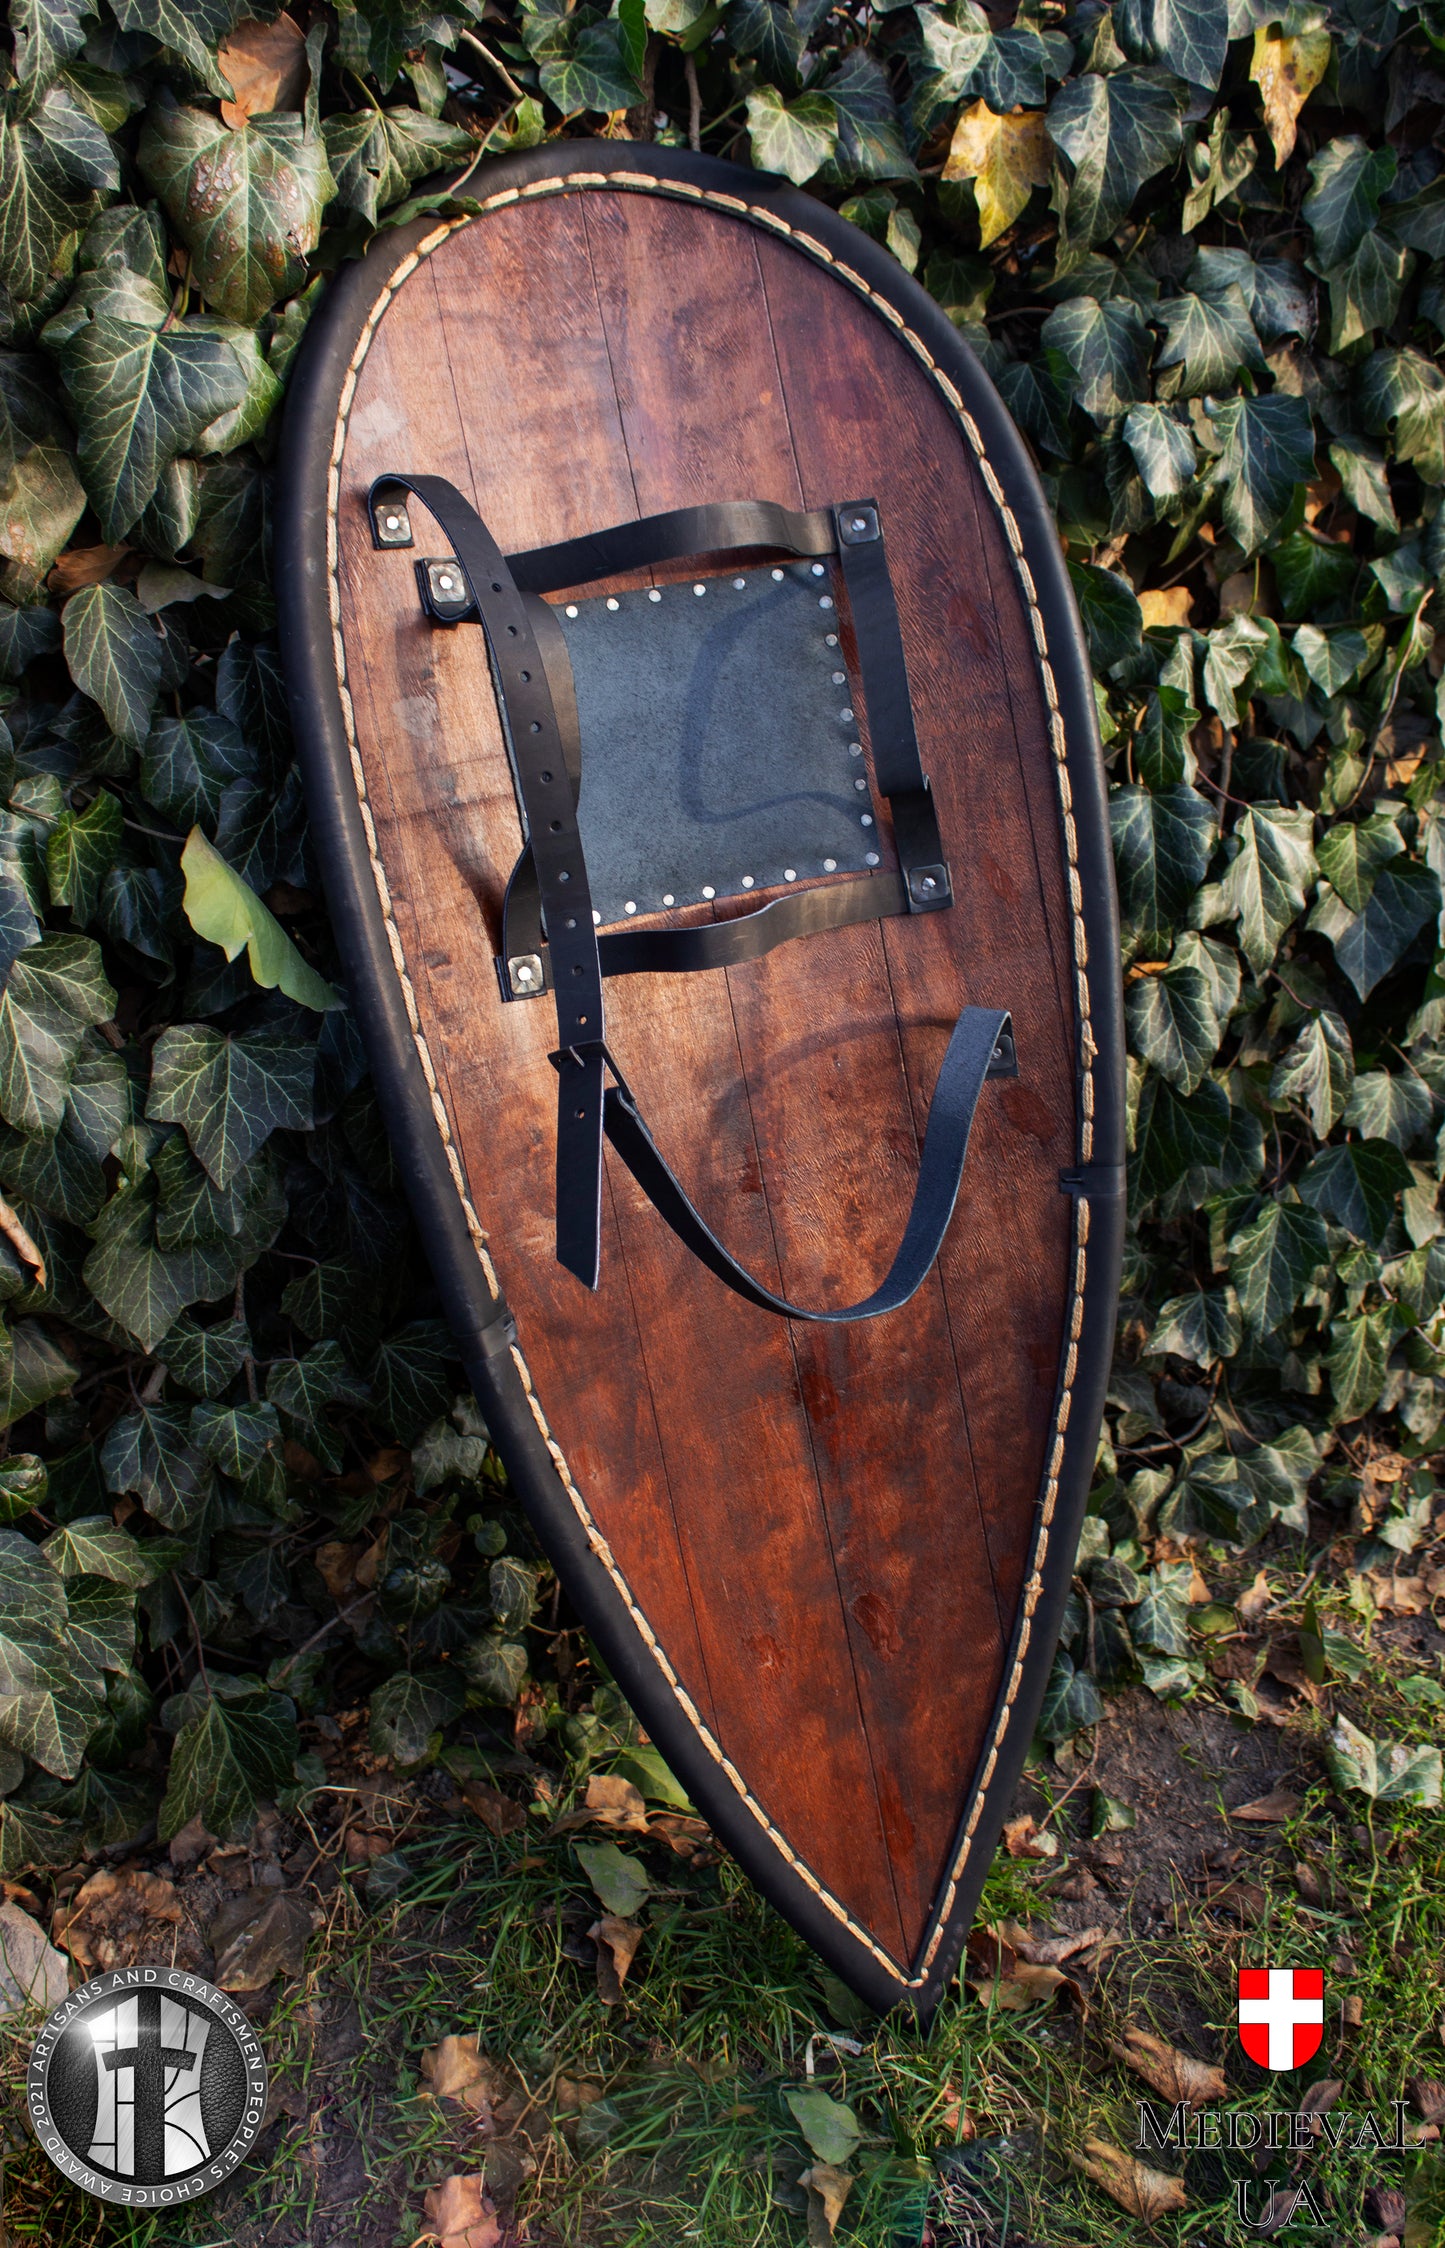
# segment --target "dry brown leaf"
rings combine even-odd
[[[125,543],[114,545],[97,545],[89,548],[68,550],[57,559],[49,573],[46,582],[50,591],[58,595],[66,595],[86,586],[102,582],[110,577],[118,565],[131,550]]]
[[[252,116],[300,107],[306,89],[307,67],[304,31],[290,16],[283,14],[272,24],[249,18],[236,26],[219,49],[218,63],[236,98],[219,104],[225,124],[236,130]]]
[[[1048,1859],[1057,1856],[1059,1846],[1056,1837],[1047,1831],[1040,1832],[1032,1815],[1025,1814],[1005,1824],[1003,1831],[1003,1839],[1010,1856],[1016,1859]]]
[[[427,2192],[423,2206],[429,2230],[421,2238],[440,2243],[442,2248],[499,2248],[503,2233],[493,2202],[484,2189],[484,2179],[481,2173],[470,2175],[455,2174]]]
[[[1421,2077],[1413,2077],[1406,2083],[1408,2096],[1425,2122],[1433,2124],[1445,2122],[1445,2083]]]
[[[587,1824],[598,1824],[641,1833],[648,1832],[647,1802],[637,1787],[622,1775],[594,1774],[589,1779],[583,1804],[555,1822],[552,1833],[559,1834]]]
[[[329,1594],[338,1601],[343,1601],[357,1588],[357,1564],[363,1550],[358,1544],[336,1541],[328,1541],[315,1549],[312,1558]]]
[[[168,1855],[173,1867],[184,1870],[196,1865],[217,1846],[217,1838],[208,1831],[198,1814],[173,1836],[168,1846]]]
[[[853,2175],[831,2164],[817,2163],[801,2174],[798,2181],[808,2196],[807,2237],[809,2248],[828,2248],[854,2181]]]
[[[1182,2180],[1150,2168],[1106,2141],[1091,2136],[1084,2140],[1081,2151],[1071,2154],[1069,2160],[1123,2209],[1149,2227],[1160,2217],[1188,2205]]]
[[[219,1988],[236,1995],[265,1990],[279,1975],[290,1981],[301,1974],[312,1929],[311,1910],[300,1893],[254,1888],[243,1892],[219,1912],[209,1934],[216,1957],[214,1980]]]
[[[950,2079],[943,2089],[938,2114],[939,2126],[954,2143],[969,2141],[977,2135],[977,2123],[974,2114],[965,2104],[959,2087]]]
[[[1370,1580],[1377,1608],[1382,1613],[1403,1616],[1412,1616],[1427,1613],[1431,1605],[1431,1592],[1423,1576],[1372,1575]]]
[[[1341,2018],[1344,2027],[1357,2028],[1363,2024],[1363,2002],[1360,1994],[1352,1993],[1345,1996],[1341,2006]]]
[[[1269,1908],[1269,1900],[1263,1888],[1247,1881],[1235,1879],[1227,1882],[1209,1897],[1211,1909],[1228,1911],[1244,1925],[1258,1925],[1265,1917]]]
[[[1189,626],[1193,596],[1186,585],[1159,589],[1145,589],[1137,596],[1145,629]]]
[[[479,2051],[476,2037],[453,2034],[443,2037],[435,2046],[422,2051],[419,2068],[425,2081],[422,2096],[454,2101],[479,2117],[485,2125],[490,2125],[502,2082],[494,2065]]]
[[[36,1284],[43,1289],[47,1286],[46,1268],[43,1256],[19,1216],[4,1198],[0,1196],[0,1230],[23,1260],[31,1266]]]
[[[1237,614],[1249,614],[1254,608],[1259,591],[1255,570],[1251,568],[1228,575],[1219,582],[1218,593],[1219,616],[1224,619]]]
[[[528,1817],[526,1806],[478,1779],[466,1779],[461,1782],[460,1791],[465,1806],[484,1823],[499,1840],[526,1827]]]
[[[16,1902],[8,1899],[0,1905],[0,2015],[10,2015],[33,2008],[46,2015],[66,1998],[69,1987],[69,1961],[48,1941],[40,1924]]]
[[[384,1525],[376,1541],[364,1550],[352,1565],[353,1583],[364,1591],[372,1591],[385,1570],[389,1535],[388,1527]]]
[[[1174,2104],[1184,2100],[1192,2108],[1226,2096],[1228,2088],[1223,2070],[1188,2056],[1154,2033],[1133,2026],[1126,2027],[1121,2040],[1109,2040],[1111,2050],[1148,2083],[1163,2098]]]
[[[704,1820],[680,1813],[664,1812],[652,1814],[648,1831],[652,1838],[665,1840],[676,1854],[696,1863],[711,1863],[712,1834]]]
[[[68,1905],[57,1908],[52,1925],[53,1942],[67,1950],[87,1975],[142,1963],[164,1963],[195,1967],[201,1961],[199,1939],[183,1921],[183,1909],[172,1882],[136,1867],[124,1867],[117,1871],[103,1870],[89,1877]]]
[[[604,2096],[604,2088],[602,2084],[573,2079],[564,2074],[558,2076],[553,2087],[554,2105],[560,2113],[574,2115]]]
[[[1229,1810],[1229,1819],[1260,1823],[1284,1823],[1298,1812],[1302,1799],[1285,1786],[1277,1785],[1266,1795]]]
[[[1262,1569],[1257,1572],[1251,1586],[1234,1602],[1236,1613],[1247,1626],[1256,1623],[1272,1603],[1274,1597],[1265,1573]]]
[[[597,1944],[597,1978],[599,1994],[604,2004],[615,2004],[621,2001],[622,1988],[642,1941],[642,1930],[635,1922],[621,1916],[606,1913],[588,1929],[588,1935]]]
[[[1065,1931],[1047,1936],[1033,1937],[1015,1921],[1005,1921],[999,1925],[998,1933],[1013,1949],[1021,1960],[1039,1966],[1056,1966],[1085,1952],[1116,1945],[1122,1940],[1101,1926],[1092,1926],[1081,1931]]]
[[[1259,86],[1264,116],[1274,148],[1277,167],[1282,167],[1294,148],[1299,114],[1311,92],[1322,82],[1332,54],[1328,30],[1311,30],[1290,38],[1284,35],[1278,22],[1256,28],[1249,76]]]

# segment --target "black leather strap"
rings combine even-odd
[[[646,973],[682,973],[721,969],[761,958],[786,941],[906,913],[909,907],[903,876],[894,870],[882,870],[786,894],[749,913],[689,927],[647,930],[620,929],[598,932],[598,948],[603,978]],[[507,890],[503,916],[510,950],[497,964],[500,979],[505,979],[509,958],[530,953],[541,962],[541,990],[552,987],[549,949],[527,938],[530,931],[540,932],[540,907],[529,853],[524,852],[514,867]]]
[[[853,1305],[832,1309],[806,1308],[774,1293],[746,1271],[711,1231],[662,1157],[624,1081],[608,1088],[605,1098],[606,1135],[650,1201],[687,1248],[733,1291],[758,1307],[795,1321],[838,1324],[880,1316],[901,1307],[916,1293],[938,1255],[957,1200],[974,1114],[990,1065],[1008,1040],[1010,1017],[1003,1011],[968,1007],[959,1017],[947,1048],[930,1107],[914,1197],[900,1245],[884,1279],[871,1294]]]
[[[671,561],[754,548],[791,552],[801,556],[823,556],[834,551],[835,532],[832,508],[797,513],[769,501],[745,500],[674,510],[610,527],[584,537],[510,556],[517,585],[534,593],[560,591]]]
[[[583,849],[577,823],[574,773],[581,772],[575,702],[554,693],[531,599],[519,589],[505,557],[471,504],[447,481],[436,476],[391,474],[374,483],[370,497],[373,537],[381,545],[375,509],[382,491],[409,490],[425,505],[449,539],[486,634],[527,829],[552,961],[560,1042],[565,1059],[560,1073],[556,1162],[556,1251],[558,1259],[590,1289],[599,1279],[602,1166],[603,1018],[602,981]]]
[[[929,782],[922,770],[898,615],[876,505],[859,503],[837,508],[838,557],[858,647],[874,768],[880,790],[888,798],[897,848],[913,908],[918,911],[951,903],[951,886]]]

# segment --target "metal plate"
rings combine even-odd
[[[642,913],[878,864],[876,813],[840,646],[832,577],[826,565],[805,562],[574,602],[556,608],[574,671],[582,743],[581,828],[595,913],[605,925]]]

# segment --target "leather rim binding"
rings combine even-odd
[[[276,587],[292,722],[337,941],[381,1104],[444,1309],[510,1481],[589,1632],[661,1753],[750,1879],[847,1983],[880,2012],[905,2005],[926,2023],[952,1977],[1037,1718],[1072,1572],[1111,1362],[1123,1232],[1124,1051],[1117,909],[1092,682],[1083,637],[1055,527],[1025,445],[983,370],[946,316],[890,255],[820,202],[779,180],[690,152],[632,143],[561,141],[492,162],[468,181],[465,216],[426,216],[383,234],[330,284],[291,371],[276,481]],[[505,1309],[408,1003],[409,991],[376,878],[336,660],[329,539],[333,462],[358,354],[394,287],[453,229],[524,198],[599,188],[676,196],[762,227],[830,268],[868,301],[931,372],[974,454],[1006,533],[1029,609],[1049,713],[1075,930],[1075,989],[1079,1022],[1073,1236],[1075,1286],[1026,1582],[986,1747],[962,1817],[951,1869],[915,1960],[895,1962],[846,1914],[775,1831],[705,1730],[628,1594],[544,1419]]]

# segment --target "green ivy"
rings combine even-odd
[[[1404,1455],[1395,1509],[1355,1525],[1396,1556],[1425,1534],[1429,1459],[1445,1417],[1445,1223],[1437,1209],[1445,1094],[1439,586],[1445,563],[1445,165],[1445,15],[1438,0],[1117,0],[1109,7],[1022,0],[1011,22],[966,0],[527,0],[311,5],[257,25],[237,0],[12,0],[0,131],[0,1406],[12,1449],[0,1473],[0,1871],[204,1820],[225,1835],[315,1776],[303,1722],[368,1700],[376,1754],[425,1761],[464,1711],[527,1704],[588,1759],[629,1734],[610,1687],[583,1705],[553,1672],[534,1621],[547,1588],[459,1377],[402,1202],[319,899],[284,713],[268,556],[270,460],[287,371],[326,276],[388,223],[465,202],[477,160],[574,130],[691,143],[808,184],[915,271],[985,363],[1030,443],[1060,525],[1097,675],[1123,921],[1130,1079],[1131,1211],[1120,1344],[1092,1508],[1042,1729],[1056,1741],[1098,1720],[1101,1690],[1133,1680],[1178,1698],[1207,1678],[1190,1614],[1194,1551],[1341,1528],[1372,1450]]]

